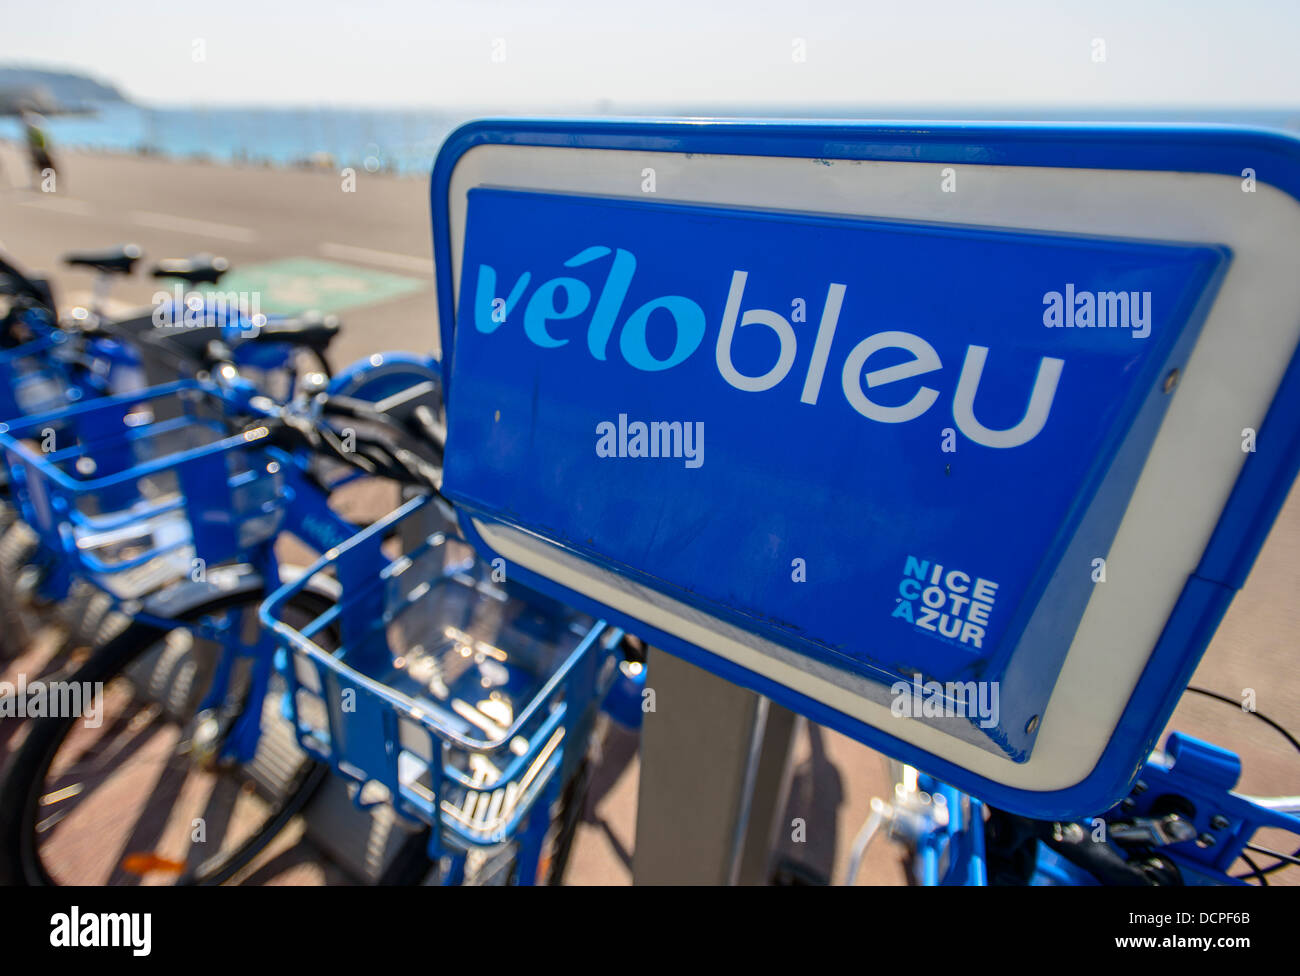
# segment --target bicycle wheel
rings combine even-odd
[[[79,581],[73,583],[67,596],[54,607],[54,614],[63,632],[63,639],[55,656],[55,660],[67,658],[74,654],[98,647],[107,641],[98,639],[106,619],[115,613],[113,598],[104,591],[87,582]]]
[[[87,689],[102,681],[98,707],[54,718],[32,718],[30,732],[0,782],[0,884],[220,884],[252,861],[304,805],[327,771],[302,754],[278,711],[284,684],[275,674],[262,701],[261,734],[254,757],[244,765],[217,761],[222,743],[251,703],[253,659],[230,653],[232,645],[252,646],[258,631],[257,612],[263,593],[246,590],[214,599],[190,611],[170,629],[137,622],[95,652],[67,682]],[[287,610],[309,622],[329,605],[324,599],[307,593]],[[199,622],[230,635],[222,642],[199,636],[191,627]]]
[[[565,785],[552,824],[549,838],[539,866],[539,882],[554,886],[562,885],[578,826],[582,819],[591,781],[592,768],[589,756],[584,755],[575,773]]]
[[[31,564],[39,549],[38,539],[29,526],[20,520],[15,520],[0,535],[0,660],[19,656],[26,651],[33,635],[39,627],[37,616],[30,606],[31,592],[39,575]]]

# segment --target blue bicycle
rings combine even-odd
[[[139,248],[130,246],[67,255],[67,263],[97,271],[95,296],[90,309],[76,309],[67,320],[59,320],[48,284],[23,272],[0,254],[0,418],[37,416],[89,399],[133,391],[180,377],[205,376],[217,363],[228,360],[265,395],[281,403],[292,398],[303,372],[331,376],[327,352],[340,327],[337,318],[311,313],[298,317],[249,315],[217,293],[185,292],[183,288],[151,310],[119,321],[106,318],[100,309],[113,279],[130,274],[142,256]],[[36,626],[37,608],[60,601],[67,636],[62,653],[107,639],[120,622],[109,614],[109,605],[94,588],[81,587],[69,597],[57,550],[43,546],[27,524],[14,524],[13,506],[0,505],[0,522],[8,528],[0,538],[0,615],[5,625],[0,647],[12,654],[26,646]],[[229,267],[224,258],[203,255],[159,262],[151,269],[154,277],[182,282],[189,287],[217,284]]]
[[[1088,821],[1040,822],[998,810],[909,766],[891,762],[894,796],[872,800],[872,812],[853,844],[847,881],[852,886],[873,839],[882,834],[904,846],[909,883],[922,886],[1068,886],[1269,885],[1269,877],[1300,862],[1300,796],[1253,797],[1235,791],[1243,766],[1235,753],[1175,731],[1146,762],[1128,797]],[[1300,753],[1300,741],[1261,713],[1250,713],[1281,735]],[[1193,686],[1187,690],[1239,709],[1239,702]],[[1269,845],[1260,834],[1290,841],[1283,851]]]
[[[155,307],[121,319],[108,318],[101,309],[114,279],[130,275],[143,255],[138,247],[127,245],[101,251],[69,253],[64,260],[71,266],[94,270],[97,274],[91,308],[75,308],[67,319],[59,318],[48,282],[23,272],[0,252],[0,381],[0,417],[30,415],[90,396],[127,392],[206,370],[213,362],[207,348],[214,339],[224,346],[232,363],[270,395],[283,402],[292,398],[301,369],[298,358],[306,356],[312,367],[327,377],[333,374],[326,353],[340,329],[337,317],[310,312],[301,316],[267,315],[241,306],[239,297],[218,291],[198,292],[198,285],[217,285],[230,267],[226,259],[207,254],[156,262],[150,271],[154,278],[179,282],[175,294],[160,293]]]
[[[277,406],[248,385],[184,381],[8,425],[0,434],[27,517],[61,546],[78,575],[117,595],[133,622],[67,679],[75,687],[102,687],[102,708],[91,725],[85,714],[36,720],[5,774],[0,825],[0,878],[15,882],[218,883],[244,876],[332,770],[350,783],[357,806],[385,803],[423,831],[426,870],[447,883],[503,876],[526,883],[561,871],[581,798],[587,744],[597,704],[617,672],[622,635],[496,577],[455,537],[437,493],[441,461],[441,393],[436,364],[420,357],[382,356],[342,372],[323,392],[306,391],[291,404]],[[329,507],[331,493],[357,477],[390,480],[418,493],[393,515],[360,532]],[[128,594],[137,577],[160,561],[203,568],[199,576],[134,599]],[[325,556],[305,573],[280,565],[275,543],[290,535]],[[30,435],[50,422],[60,426],[57,451],[34,450]],[[278,586],[264,613],[259,627],[258,605]]]

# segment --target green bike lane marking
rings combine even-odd
[[[310,309],[328,313],[389,300],[430,287],[430,282],[416,278],[308,257],[295,257],[236,268],[223,277],[218,286],[206,286],[214,291],[244,293],[258,296],[260,311],[271,314],[294,314]]]

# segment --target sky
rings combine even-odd
[[[314,0],[227,0],[211,5],[163,0],[0,2],[0,62],[72,68],[116,84],[135,100],[157,105],[320,105],[539,110],[549,107],[728,106],[848,106],[969,105],[1293,108],[1300,105],[1300,2],[1114,0],[962,3],[949,0],[794,2],[715,0],[470,0],[376,0],[353,4]]]

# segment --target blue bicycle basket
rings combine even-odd
[[[286,653],[279,660],[290,686],[289,709],[301,746],[350,780],[358,807],[385,801],[404,816],[431,826],[430,856],[487,848],[511,841],[534,810],[547,814],[558,789],[583,753],[600,694],[615,672],[612,650],[623,633],[517,585],[507,583],[464,542],[446,534],[428,497],[414,499],[329,553],[298,581],[282,588],[263,605],[262,618]],[[313,575],[332,571],[343,590],[338,604],[299,629],[283,620],[280,613]],[[400,556],[391,554],[394,533],[402,540]]]
[[[264,450],[270,432],[264,427],[243,431],[241,422],[228,417],[226,405],[215,388],[188,379],[135,393],[85,401],[53,412],[0,424],[0,446],[19,508],[47,551],[68,560],[78,573],[121,599],[134,598],[204,567],[246,558],[251,549],[277,535],[283,516],[281,465]]]
[[[66,371],[57,356],[57,350],[65,341],[64,335],[56,330],[50,329],[18,345],[0,350],[0,420],[45,413],[62,408],[79,395],[68,379]]]

